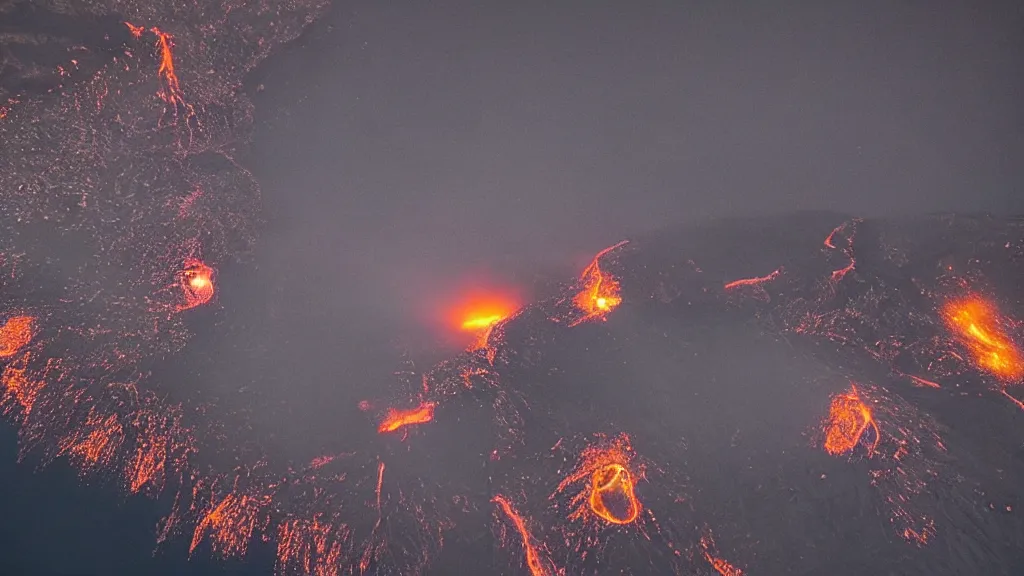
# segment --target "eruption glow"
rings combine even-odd
[[[476,288],[459,296],[454,304],[446,307],[444,322],[458,332],[472,336],[472,342],[468,347],[468,351],[487,350],[489,337],[496,326],[511,317],[520,307],[520,300],[512,291],[493,288]]]
[[[427,423],[433,421],[435,404],[430,402],[425,402],[414,408],[403,410],[393,409],[389,409],[384,419],[378,427],[378,432],[383,433],[389,433],[397,431],[407,426]]]
[[[1006,321],[1001,318],[995,306],[989,301],[977,296],[948,302],[943,308],[942,314],[948,326],[968,350],[979,367],[1007,383],[1018,383],[1024,376],[1024,360],[1019,349],[1008,335],[1004,327]]]

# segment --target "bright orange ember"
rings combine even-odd
[[[1019,349],[1010,338],[1003,327],[1005,322],[1000,316],[994,304],[978,296],[972,296],[967,298],[948,302],[943,308],[942,314],[950,330],[954,332],[971,353],[977,366],[1008,382],[1019,381],[1024,375],[1024,360]]]
[[[825,426],[825,439],[824,448],[829,454],[837,455],[852,451],[860,442],[866,430],[870,427],[874,429],[874,438],[872,444],[869,448],[869,456],[874,453],[880,439],[880,432],[870,409],[862,400],[855,385],[851,385],[850,391],[834,396],[830,407],[829,416]]]
[[[20,349],[28,344],[31,340],[33,334],[34,318],[30,316],[14,316],[9,318],[0,328],[0,358],[6,358],[12,356]]]
[[[383,433],[387,433],[394,432],[406,426],[427,423],[433,420],[435,404],[431,402],[425,402],[414,408],[403,410],[389,409],[386,416],[379,426],[378,432]]]
[[[622,302],[619,282],[610,274],[600,269],[600,259],[608,253],[628,243],[628,241],[623,241],[599,252],[581,274],[580,281],[582,288],[573,299],[575,306],[584,313],[583,317],[569,325],[574,326],[592,319],[604,319],[607,314]]]
[[[578,493],[570,500],[574,510],[569,515],[570,520],[589,517],[613,524],[630,524],[639,518],[642,507],[635,493],[636,480],[643,477],[643,468],[633,464],[634,456],[629,437],[623,434],[611,440],[603,440],[586,448],[581,455],[579,464],[572,473],[561,481],[555,493],[561,492],[574,485],[580,486]]]
[[[180,283],[185,299],[185,303],[179,306],[179,310],[187,310],[205,304],[211,300],[215,291],[213,278],[214,270],[203,262],[195,259],[190,259],[186,261],[180,277]]]

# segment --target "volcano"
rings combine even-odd
[[[59,460],[88,482],[101,482],[163,518],[151,532],[161,554],[245,561],[245,571],[290,575],[528,574],[534,576],[593,574],[1018,574],[1024,572],[1024,443],[1024,218],[948,213],[875,219],[829,212],[708,220],[628,237],[599,251],[576,277],[544,281],[543,298],[480,289],[468,304],[438,315],[474,343],[418,364],[390,341],[386,274],[347,293],[336,286],[321,295],[311,285],[334,254],[314,249],[306,262],[287,249],[268,258],[259,182],[245,165],[259,83],[253,71],[274,50],[297,39],[329,6],[325,0],[256,3],[113,0],[39,5],[0,0],[0,411],[18,432],[19,457],[43,466]],[[375,309],[337,299],[371,291]],[[417,277],[392,294],[420,295]],[[196,573],[216,568],[193,561]]]
[[[601,269],[621,286],[622,304],[600,320],[569,327],[563,318],[575,286],[565,297],[527,307],[491,333],[492,360],[478,351],[428,373],[429,399],[437,404],[435,429],[451,427],[469,395],[493,404],[498,422],[515,424],[492,430],[499,446],[488,460],[488,486],[492,495],[510,503],[532,529],[519,533],[511,522],[504,541],[524,573],[753,573],[1012,573],[1021,566],[1019,503],[1022,453],[1019,371],[1006,378],[979,363],[977,344],[957,330],[944,311],[962,301],[988,302],[1002,318],[985,329],[978,318],[974,332],[1006,329],[1005,357],[1019,369],[1022,311],[1016,288],[1023,280],[1024,220],[950,214],[893,220],[864,220],[823,212],[770,218],[726,220],[638,237],[601,257]],[[561,494],[576,462],[603,458],[632,474],[628,496],[643,508],[631,522],[617,523],[594,513],[590,473],[579,478],[573,494]],[[468,385],[452,373],[486,374]],[[630,518],[629,504],[619,503],[620,517]],[[596,479],[603,471],[598,461],[589,470]],[[609,447],[617,437],[628,449]],[[475,436],[467,429],[451,438]]]

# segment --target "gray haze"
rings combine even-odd
[[[660,226],[715,216],[829,208],[868,216],[942,210],[1024,211],[1024,114],[1024,3],[931,0],[846,2],[342,2],[301,43],[276,59],[261,77],[255,170],[265,186],[274,260],[315,259],[317,272],[384,309],[448,287],[452,275],[526,265],[578,266],[597,250],[628,235]]]

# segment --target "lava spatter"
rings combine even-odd
[[[225,558],[244,556],[255,532],[266,528],[268,520],[264,513],[270,502],[270,495],[252,494],[243,491],[235,490],[214,501],[200,514],[200,518],[193,531],[193,535],[189,549],[190,553],[194,552],[204,538],[208,539],[213,553]]]
[[[0,380],[0,409],[6,415],[25,422],[31,414],[38,398],[46,383],[44,379],[28,368],[31,357],[30,353],[26,353],[4,367]]]
[[[102,469],[108,466],[117,458],[124,440],[124,431],[117,414],[112,413],[104,414],[94,407],[81,427],[73,432],[61,442],[60,454],[68,456],[84,471]]]
[[[185,469],[188,457],[196,451],[195,442],[192,431],[183,426],[181,406],[174,405],[160,405],[152,395],[148,394],[140,398],[139,405],[132,413],[131,420],[136,439],[135,447],[128,459],[124,473],[128,490],[132,493],[144,493],[154,497],[164,489],[168,477]]]
[[[21,349],[29,344],[32,338],[35,324],[35,319],[31,316],[22,315],[9,317],[0,328],[0,359],[12,357]]]
[[[344,547],[350,536],[349,530],[338,514],[316,513],[310,518],[285,518],[277,527],[277,548],[276,573],[283,575],[322,576],[339,576],[344,573]]]

